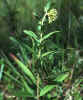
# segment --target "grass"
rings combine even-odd
[[[77,22],[75,18],[72,14],[69,15],[68,24],[64,18],[64,26],[61,27],[62,24],[63,26],[63,22],[60,23],[60,16],[58,15],[56,19],[56,14],[58,14],[58,10],[54,9],[56,8],[50,9],[51,5],[49,1],[46,6],[44,8],[44,13],[42,17],[38,22],[37,27],[34,29],[37,31],[30,30],[26,30],[26,29],[23,31],[24,37],[17,38],[13,37],[10,37],[11,41],[13,45],[13,49],[10,53],[6,55],[3,51],[1,52],[0,67],[0,100],[74,100],[82,100],[83,98],[83,70],[82,72],[83,61],[82,52],[83,54],[82,45],[79,49],[79,43],[78,34],[74,34],[77,32],[78,26],[75,25]],[[81,34],[81,33],[82,32],[78,33]]]

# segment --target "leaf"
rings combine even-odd
[[[21,75],[16,69],[13,64],[9,61],[8,57],[3,53],[3,58],[4,56],[5,61],[11,68],[16,75],[21,76]]]
[[[35,39],[38,43],[39,41],[37,35],[35,35],[35,33],[31,31],[24,30],[24,33]]]
[[[3,59],[0,59],[0,64],[3,64],[4,63]]]
[[[16,82],[21,86],[22,85],[20,81],[17,79],[15,78],[17,77],[13,77],[10,73],[6,72],[3,73],[7,76],[9,76],[7,77]],[[21,75],[20,74],[20,76],[21,76]]]
[[[44,9],[44,12],[46,8],[47,12],[51,6],[51,1],[49,0],[48,1]]]
[[[22,80],[27,91],[27,93],[31,94],[31,96],[34,95],[34,92],[32,88],[30,88],[26,81],[23,79]]]
[[[12,54],[9,55],[15,60],[15,61],[24,73],[32,80],[34,84],[36,84],[36,80],[34,76],[27,66],[26,66],[18,59],[17,58],[17,57]]]
[[[39,39],[40,43],[48,38],[52,35],[58,32],[61,32],[59,31],[56,31],[52,32],[46,35],[41,39],[40,40]]]
[[[69,75],[69,73],[66,73],[58,75],[54,81],[61,82],[63,82]]]
[[[3,64],[1,64],[0,75],[0,81],[2,78],[3,72],[5,65]]]
[[[82,98],[79,92],[79,91],[73,95],[76,95],[74,96],[75,100],[82,100]]]
[[[55,85],[48,85],[44,87],[40,92],[40,96],[44,96],[45,94],[49,92],[54,88],[55,88]]]
[[[42,54],[42,57],[48,56],[50,54],[57,53],[54,51],[49,51],[47,52]]]
[[[28,91],[24,90],[17,90],[11,89],[11,93],[15,96],[20,97],[34,97],[30,94],[26,92]]]
[[[10,37],[10,40],[16,44],[20,45],[18,44],[20,44],[14,37]]]
[[[23,43],[24,48],[25,48],[31,53],[33,53],[33,49],[29,46],[28,45]]]
[[[0,92],[0,100],[4,100],[3,97],[3,93]]]

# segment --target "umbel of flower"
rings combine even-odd
[[[51,10],[47,12],[47,13],[49,24],[56,20],[58,16],[57,11],[56,9],[51,9]]]
[[[41,21],[38,22],[40,23],[38,24],[43,25],[44,21],[45,23],[46,17],[47,15],[48,19],[49,24],[56,20],[58,16],[57,11],[56,9],[52,9],[48,11],[46,10],[48,9],[45,9],[45,13]]]

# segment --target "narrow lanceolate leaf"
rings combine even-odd
[[[40,96],[44,96],[45,94],[49,92],[54,88],[55,88],[55,85],[48,85],[44,87],[40,92]]]
[[[19,44],[19,43],[14,37],[10,37],[10,40],[17,44]]]
[[[24,33],[35,39],[38,43],[39,41],[37,36],[34,32],[30,31],[24,30]]]
[[[42,57],[48,56],[49,54],[53,54],[57,52],[54,51],[49,51],[47,52],[42,54]]]
[[[22,80],[24,84],[25,89],[26,87],[27,93],[27,94],[31,94],[31,96],[34,95],[34,92],[32,88],[30,87],[29,86],[25,80],[23,78]]]
[[[10,78],[12,80],[16,82],[20,85],[22,85],[20,81],[11,75],[10,73],[4,72],[4,74]]]
[[[63,82],[69,75],[69,73],[63,73],[65,74],[61,73],[63,74],[58,75],[54,81],[61,82]]]
[[[2,78],[2,76],[4,68],[5,65],[3,64],[1,65],[0,74],[0,81]]]
[[[36,83],[36,80],[34,76],[30,70],[27,68],[29,67],[27,67],[18,59],[17,58],[17,57],[12,54],[9,55],[15,60],[15,61],[21,69],[33,82],[34,83]]]
[[[53,32],[52,32],[46,35],[42,38],[39,40],[41,42],[47,39],[52,35],[58,32],[61,32],[59,31],[55,31]]]

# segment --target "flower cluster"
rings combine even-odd
[[[57,10],[55,9],[51,9],[51,10],[47,12],[48,19],[49,23],[51,23],[57,19]]]

